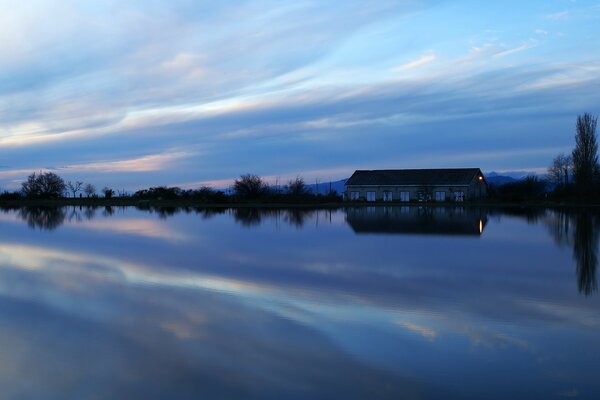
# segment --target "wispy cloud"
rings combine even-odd
[[[566,11],[562,11],[548,14],[545,15],[545,18],[554,21],[566,20],[570,15],[570,11],[564,10]]]
[[[0,57],[3,67],[0,76],[0,163],[11,167],[0,175],[2,186],[30,169],[53,165],[65,174],[85,174],[86,179],[113,180],[126,187],[155,183],[223,181],[251,170],[266,176],[282,175],[374,164],[382,160],[430,159],[426,143],[447,154],[484,151],[514,132],[531,132],[532,125],[544,125],[544,115],[562,121],[534,132],[555,132],[537,140],[558,148],[570,143],[571,137],[562,140],[558,128],[583,109],[593,109],[598,102],[597,73],[583,71],[599,61],[588,37],[597,34],[597,27],[572,10],[560,27],[565,36],[558,39],[548,20],[538,26],[545,7],[529,4],[520,16],[520,24],[507,25],[502,17],[510,12],[483,7],[465,18],[466,3],[458,2],[454,11],[402,1],[386,0],[366,8],[360,1],[345,1],[343,6],[321,3],[282,4],[277,1],[203,4],[179,0],[170,3],[133,1],[118,5],[118,14],[105,2],[90,6],[65,2],[55,7],[33,0],[36,7],[14,6],[0,17]],[[497,26],[476,36],[439,27],[440,12],[447,21],[476,22],[498,13]],[[538,165],[547,165],[546,155],[522,155],[521,159],[506,156],[503,167],[519,169],[534,165],[517,165],[534,156]],[[470,137],[476,123],[487,134]],[[202,148],[202,157],[186,155]],[[556,55],[569,55],[570,66]],[[412,35],[425,29],[427,35]]]
[[[403,72],[418,68],[429,64],[437,59],[437,55],[432,51],[428,51],[428,52],[424,54],[420,57],[416,59],[399,66],[392,69],[392,71],[397,72]]]
[[[193,152],[179,151],[169,153],[149,155],[131,159],[123,160],[107,161],[68,165],[57,169],[62,169],[71,170],[77,172],[147,172],[156,171],[164,169],[170,166],[175,161],[198,154]]]
[[[498,58],[507,56],[520,52],[527,50],[536,46],[537,42],[534,40],[528,40],[530,41],[524,43],[519,46],[500,51],[496,52],[493,56],[494,58]]]
[[[412,332],[416,333],[429,340],[435,340],[438,335],[436,331],[432,329],[422,326],[412,322],[404,321],[397,321],[396,324]]]

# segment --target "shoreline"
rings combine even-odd
[[[322,209],[357,207],[428,207],[474,207],[497,208],[512,207],[535,208],[600,208],[600,204],[553,202],[534,202],[512,203],[493,201],[478,201],[457,203],[453,202],[371,202],[317,201],[291,201],[287,202],[275,201],[271,202],[267,201],[223,202],[224,203],[204,202],[196,200],[176,199],[169,200],[155,199],[144,199],[122,198],[117,197],[112,199],[100,198],[76,198],[40,199],[0,200],[0,207],[8,208],[17,207],[134,207],[142,208],[151,207],[185,207],[208,208],[324,208]]]

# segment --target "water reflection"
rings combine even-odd
[[[11,227],[0,231],[0,348],[4,348],[0,380],[4,398],[298,398],[346,399],[381,398],[555,398],[576,392],[580,398],[598,398],[600,387],[597,379],[600,325],[600,298],[595,293],[599,220],[596,215],[545,210],[533,213],[469,208],[368,208],[340,210],[289,209],[111,208],[68,208],[57,210],[4,210],[0,224]]]
[[[598,263],[598,249],[600,237],[600,216],[589,211],[554,211],[538,208],[519,207],[498,209],[471,207],[352,207],[343,210],[344,220],[356,234],[396,234],[451,235],[480,237],[484,232],[489,216],[510,216],[525,220],[530,225],[542,221],[557,245],[571,247],[573,256],[579,291],[587,297],[598,291],[596,272]],[[264,208],[248,207],[232,208],[172,207],[154,207],[142,204],[137,209],[165,219],[181,213],[194,215],[206,220],[218,215],[230,214],[235,222],[246,228],[256,227],[268,221],[301,228],[309,221],[314,221],[316,225],[330,222],[335,209],[288,208]],[[122,214],[129,207],[110,207],[77,206],[60,208],[54,207],[4,207],[0,209],[5,213],[13,213],[32,229],[55,230],[65,223],[79,223],[96,219],[100,215],[104,218],[112,217],[118,209]],[[126,221],[121,222],[107,222],[87,226],[122,232],[136,233],[145,236],[165,238],[182,238],[171,232],[160,233],[158,228],[145,223]]]
[[[346,221],[356,233],[408,234],[470,235],[477,236],[482,234],[487,221],[487,211],[477,208],[451,207],[359,207],[347,209],[346,214]]]
[[[65,209],[53,207],[24,207],[19,209],[19,217],[27,222],[28,226],[33,229],[37,228],[47,230],[52,230],[57,228],[64,223],[66,216]]]
[[[576,268],[577,280],[579,292],[587,296],[596,292],[598,287],[596,273],[598,262],[598,254],[600,223],[600,217],[588,211],[579,211],[570,214],[564,211],[554,212],[546,219],[546,224],[552,236],[557,244],[572,247],[573,258],[576,263]]]

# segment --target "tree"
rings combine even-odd
[[[25,196],[30,197],[57,198],[62,197],[65,190],[65,184],[62,178],[52,172],[40,173],[38,174],[34,173],[28,176],[27,180],[22,183],[22,191]]]
[[[586,195],[590,193],[593,187],[594,181],[598,171],[598,147],[596,135],[596,130],[597,118],[588,113],[586,113],[577,117],[575,138],[576,144],[572,153],[573,165],[573,177],[577,188],[582,194]]]
[[[305,183],[304,179],[302,177],[298,176],[293,180],[289,180],[286,186],[286,189],[287,193],[293,196],[302,196],[308,194],[308,190]]]
[[[105,186],[102,190],[102,194],[103,193],[105,198],[112,198],[114,194],[114,190],[110,188],[106,187]]]
[[[75,181],[74,183],[70,181],[69,180],[66,184],[66,188],[71,192],[73,197],[76,197],[77,192],[78,192],[82,189],[83,183],[82,181]]]
[[[89,183],[84,186],[83,190],[86,194],[88,198],[94,195],[96,191],[96,189],[94,185],[90,183]]]
[[[234,183],[233,188],[235,195],[241,198],[253,199],[258,198],[266,194],[268,190],[267,186],[264,182],[259,176],[251,174],[247,174],[245,175],[241,175],[239,179],[236,179]]]
[[[557,186],[567,186],[570,180],[569,178],[571,174],[573,163],[572,157],[563,154],[559,154],[559,155],[555,157],[551,165],[548,169],[548,179]]]

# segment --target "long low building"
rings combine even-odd
[[[489,188],[484,176],[479,168],[456,168],[454,169],[412,169],[390,170],[357,170],[347,181],[345,185],[344,199],[350,201],[365,201],[369,202],[382,201],[410,202],[415,201],[458,202],[481,199],[488,196]]]

